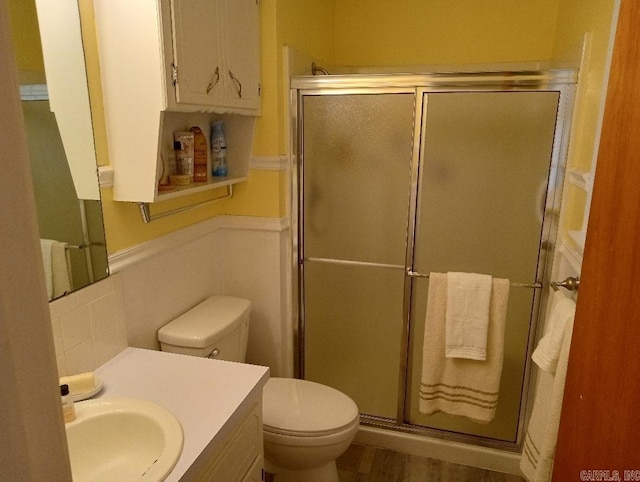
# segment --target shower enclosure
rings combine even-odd
[[[397,430],[436,435],[478,444],[517,448],[525,413],[530,352],[546,281],[545,270],[554,240],[575,75],[572,71],[533,72],[298,77],[292,80],[295,132],[293,188],[295,206],[293,210],[297,330],[297,369],[299,376],[335,387],[356,400],[365,423]],[[446,414],[423,415],[418,409],[424,333],[424,325],[429,272],[480,272],[511,281],[505,336],[505,351],[496,420],[486,425]]]

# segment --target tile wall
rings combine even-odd
[[[158,350],[157,329],[212,294],[221,294],[246,298],[252,302],[247,362],[271,367],[272,376],[292,376],[292,334],[288,311],[288,288],[283,276],[288,265],[288,220],[280,219],[219,216],[143,244],[110,258],[112,274],[106,279],[49,303],[59,375],[65,376],[94,370],[129,346]]]
[[[69,295],[49,303],[59,376],[64,376],[93,370],[112,358],[127,347],[127,338],[122,288],[120,275],[116,274]]]

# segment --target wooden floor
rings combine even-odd
[[[522,477],[477,468],[449,463],[425,457],[410,455],[364,445],[353,444],[337,461],[340,482],[506,482],[524,482]]]

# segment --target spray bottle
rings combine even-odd
[[[227,176],[226,147],[224,128],[224,121],[217,121],[211,125],[211,149],[212,175],[218,177],[223,176]]]

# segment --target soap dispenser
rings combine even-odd
[[[60,386],[61,394],[61,399],[64,423],[72,422],[76,417],[75,409],[74,405],[74,401],[69,391],[69,387],[66,383]]]

